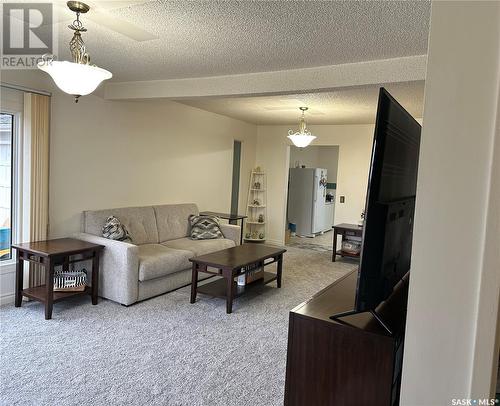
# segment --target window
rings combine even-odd
[[[9,260],[12,258],[11,248],[12,236],[12,212],[13,190],[12,184],[13,164],[12,156],[15,118],[14,114],[2,113],[0,115],[0,261]]]

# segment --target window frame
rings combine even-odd
[[[23,115],[23,112],[17,109],[13,109],[3,105],[0,108],[0,113],[12,115],[13,117],[11,152],[11,237],[10,235],[11,244],[19,240],[20,233],[22,224],[20,215],[22,210],[20,206],[21,198],[20,194],[21,190],[20,183],[22,168],[19,166],[22,161],[21,135]],[[10,259],[0,260],[0,269],[7,266],[9,267],[17,262],[17,252],[11,248],[11,255]]]

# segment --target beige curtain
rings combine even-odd
[[[26,150],[30,155],[30,185],[29,198],[30,202],[29,241],[38,241],[47,239],[48,229],[49,199],[49,132],[50,110],[50,97],[31,93],[25,93],[25,126],[26,142],[30,144]],[[44,268],[35,264],[30,264],[29,286],[32,287],[45,284],[45,275]],[[25,160],[29,157],[25,155]]]

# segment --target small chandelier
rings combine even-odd
[[[306,128],[306,124],[304,114],[308,109],[307,107],[300,107],[299,109],[303,112],[299,121],[299,131],[295,132],[289,129],[287,138],[289,138],[295,146],[302,148],[307,147],[317,136],[312,135],[310,131]]]
[[[38,68],[44,71],[50,75],[58,87],[63,91],[74,96],[77,103],[80,96],[87,95],[93,92],[99,85],[102,81],[112,78],[112,73],[108,71],[90,63],[90,56],[86,51],[86,47],[80,33],[87,31],[79,19],[81,13],[87,13],[91,8],[87,5],[79,1],[68,1],[67,5],[70,10],[76,13],[76,20],[68,27],[75,32],[69,44],[73,62],[65,61],[54,61],[52,57],[46,58],[42,61],[38,63]]]

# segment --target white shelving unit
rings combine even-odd
[[[267,200],[266,189],[267,185],[265,172],[257,168],[251,171],[246,214],[248,216],[245,225],[244,241],[249,242],[263,242],[266,240],[267,232],[267,213],[266,206]]]

